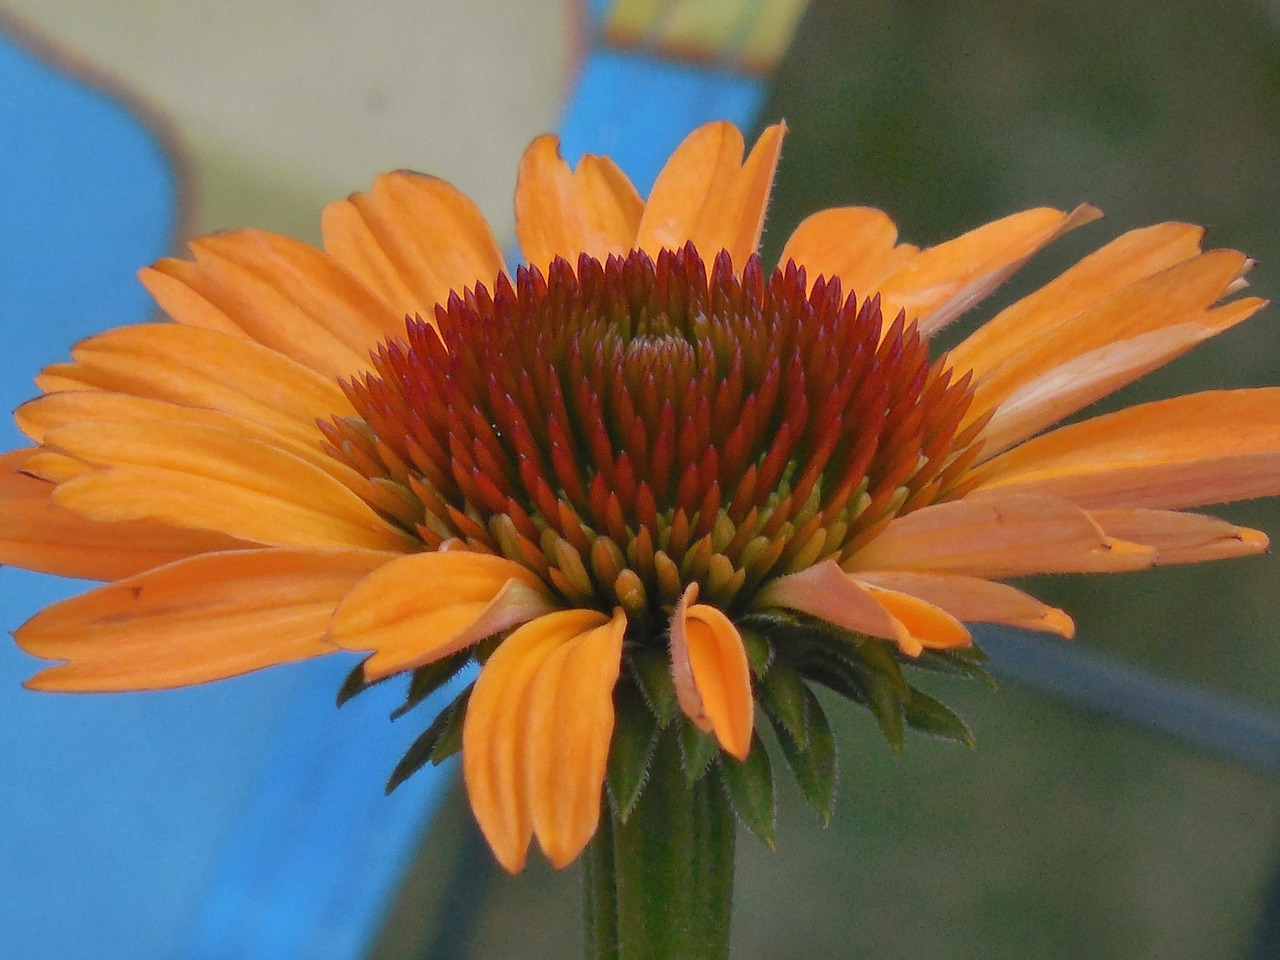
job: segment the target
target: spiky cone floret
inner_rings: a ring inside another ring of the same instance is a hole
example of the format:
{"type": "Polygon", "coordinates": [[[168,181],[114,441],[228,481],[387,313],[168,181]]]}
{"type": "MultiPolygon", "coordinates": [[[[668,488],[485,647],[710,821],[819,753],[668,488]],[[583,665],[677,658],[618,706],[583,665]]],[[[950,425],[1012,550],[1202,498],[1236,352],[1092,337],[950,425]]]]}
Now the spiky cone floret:
{"type": "Polygon", "coordinates": [[[772,271],[755,256],[784,128],[769,127],[744,161],[742,136],[723,122],[696,130],[669,160],[646,201],[609,159],[588,156],[571,170],[547,136],[527,149],[515,189],[518,234],[529,265],[507,274],[492,234],[473,204],[443,181],[401,171],[325,210],[323,250],[253,229],[194,240],[194,261],[161,260],[141,277],[171,319],[92,336],[37,378],[42,394],[15,413],[32,445],[5,455],[0,484],[0,562],[107,583],[37,614],[14,634],[25,651],[58,662],[28,682],[36,690],[105,691],[189,685],[344,649],[368,653],[340,697],[397,674],[411,676],[404,712],[473,662],[480,674],[417,740],[391,782],[461,749],[471,805],[500,862],[518,871],[534,836],[557,868],[573,860],[596,831],[606,790],[616,816],[634,808],[658,737],[678,736],[687,777],[718,776],[749,826],[770,838],[773,773],[756,724],[758,703],[805,794],[828,817],[834,788],[834,747],[814,683],[866,705],[895,746],[905,724],[966,741],[970,733],[946,707],[908,682],[905,666],[982,675],[967,623],[991,622],[1071,636],[1069,616],[1000,581],[1030,573],[1118,571],[1259,553],[1266,536],[1187,509],[1280,491],[1280,391],[1209,392],[1053,425],[1255,312],[1263,301],[1237,293],[1251,262],[1235,251],[1202,251],[1200,229],[1172,222],[1125,233],[985,323],[947,355],[931,352],[931,338],[1055,238],[1097,216],[1093,208],[1025,210],[927,250],[899,243],[890,218],[866,207],[825,210],[802,222],[772,271]]]}

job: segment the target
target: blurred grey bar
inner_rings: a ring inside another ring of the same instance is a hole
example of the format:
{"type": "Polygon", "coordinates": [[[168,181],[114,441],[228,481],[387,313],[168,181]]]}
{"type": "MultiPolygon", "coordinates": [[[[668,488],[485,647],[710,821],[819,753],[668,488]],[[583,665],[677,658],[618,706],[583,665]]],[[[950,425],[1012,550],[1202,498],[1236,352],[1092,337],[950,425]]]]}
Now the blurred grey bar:
{"type": "Polygon", "coordinates": [[[998,678],[1020,683],[1074,705],[1173,738],[1216,756],[1271,775],[1280,775],[1280,716],[1179,681],[1162,678],[1146,670],[1062,641],[992,628],[979,633],[977,640],[991,657],[989,668],[998,678]]]}

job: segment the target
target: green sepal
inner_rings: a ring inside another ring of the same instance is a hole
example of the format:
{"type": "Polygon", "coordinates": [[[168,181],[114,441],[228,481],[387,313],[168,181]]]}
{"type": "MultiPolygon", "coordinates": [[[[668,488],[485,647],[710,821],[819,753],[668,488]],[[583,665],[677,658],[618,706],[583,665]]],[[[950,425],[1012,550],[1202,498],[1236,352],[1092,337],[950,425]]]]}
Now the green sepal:
{"type": "Polygon", "coordinates": [[[682,719],[679,731],[679,743],[682,768],[688,783],[693,784],[702,778],[711,762],[719,752],[718,742],[714,736],[699,729],[688,717],[682,719]]]}
{"type": "Polygon", "coordinates": [[[809,727],[806,693],[807,686],[794,665],[786,659],[778,658],[759,683],[757,692],[763,706],[771,718],[783,726],[800,749],[808,747],[809,727]]]}
{"type": "Polygon", "coordinates": [[[336,706],[341,707],[357,695],[381,682],[370,683],[365,680],[364,671],[364,661],[360,662],[346,676],[339,687],[336,697],[336,706]]]}
{"type": "Polygon", "coordinates": [[[617,685],[614,692],[615,720],[614,733],[607,764],[607,783],[617,818],[622,823],[626,822],[640,797],[648,778],[650,764],[660,733],[659,723],[635,684],[624,680],[617,685]]]}
{"type": "Polygon", "coordinates": [[[871,672],[881,676],[890,683],[899,699],[905,701],[911,698],[911,690],[907,683],[898,660],[892,651],[890,643],[886,641],[868,639],[860,644],[857,649],[857,655],[862,662],[871,672]]]}
{"type": "Polygon", "coordinates": [[[899,754],[903,744],[903,724],[902,705],[912,694],[886,642],[864,637],[828,625],[808,624],[798,645],[800,652],[799,670],[802,675],[826,686],[849,699],[866,705],[876,719],[894,754],[899,754]]]}
{"type": "Polygon", "coordinates": [[[740,761],[726,754],[720,754],[717,772],[736,815],[756,837],[772,850],[776,849],[776,786],[768,753],[758,734],[754,734],[746,761],[740,761]]]}
{"type": "Polygon", "coordinates": [[[847,659],[824,652],[812,650],[798,666],[802,676],[821,684],[852,701],[865,705],[869,702],[866,679],[869,675],[866,670],[847,659]]]}
{"type": "Polygon", "coordinates": [[[769,672],[775,657],[775,652],[773,647],[766,637],[755,631],[743,628],[740,633],[750,668],[753,674],[757,679],[762,678],[769,672]]]}
{"type": "Polygon", "coordinates": [[[460,693],[436,718],[408,749],[391,774],[385,789],[389,794],[429,761],[434,764],[438,764],[461,749],[463,724],[469,699],[474,688],[474,682],[460,693]]]}
{"type": "Polygon", "coordinates": [[[802,793],[818,815],[823,826],[829,824],[835,808],[838,775],[835,739],[828,719],[816,695],[806,686],[805,690],[808,740],[807,748],[799,747],[780,721],[771,716],[780,747],[802,793]]]}
{"type": "Polygon", "coordinates": [[[905,721],[912,728],[973,747],[976,741],[971,731],[962,719],[942,702],[916,688],[912,688],[912,697],[904,706],[905,721]]]}
{"type": "Polygon", "coordinates": [[[660,727],[665,729],[679,713],[677,697],[670,671],[669,658],[663,649],[650,646],[637,646],[628,649],[626,658],[633,676],[645,701],[657,719],[660,727]]]}
{"type": "Polygon", "coordinates": [[[838,655],[848,657],[853,655],[858,645],[865,639],[863,635],[851,632],[818,618],[782,609],[765,609],[749,612],[737,622],[740,633],[746,631],[756,632],[767,638],[775,647],[784,648],[800,656],[816,647],[838,655]]]}
{"type": "Polygon", "coordinates": [[[814,618],[780,607],[764,607],[752,610],[735,621],[740,631],[744,629],[754,630],[771,637],[781,634],[790,634],[807,629],[809,624],[822,622],[814,618]]]}
{"type": "Polygon", "coordinates": [[[865,687],[868,698],[868,706],[880,727],[894,755],[900,755],[904,741],[904,704],[894,684],[884,675],[877,673],[866,674],[865,687]]]}
{"type": "Polygon", "coordinates": [[[472,654],[480,665],[485,664],[509,633],[509,631],[503,631],[482,639],[472,649],[472,654]]]}
{"type": "Polygon", "coordinates": [[[910,662],[912,666],[929,671],[979,680],[994,691],[998,689],[997,680],[982,666],[988,659],[987,654],[975,644],[968,648],[960,648],[949,650],[926,650],[915,660],[910,662]]]}
{"type": "Polygon", "coordinates": [[[471,659],[471,650],[467,649],[414,670],[408,689],[405,702],[390,714],[392,720],[398,719],[416,706],[449,681],[461,671],[471,659]]]}

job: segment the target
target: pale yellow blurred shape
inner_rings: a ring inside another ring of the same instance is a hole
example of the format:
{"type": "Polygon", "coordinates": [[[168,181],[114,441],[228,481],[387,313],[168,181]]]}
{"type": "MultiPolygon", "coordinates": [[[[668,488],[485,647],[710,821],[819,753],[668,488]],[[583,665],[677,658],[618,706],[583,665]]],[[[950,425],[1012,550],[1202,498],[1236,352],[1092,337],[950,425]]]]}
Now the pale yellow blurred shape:
{"type": "Polygon", "coordinates": [[[725,47],[733,44],[746,26],[757,14],[757,7],[769,5],[746,0],[681,0],[673,4],[662,26],[659,43],[680,51],[697,51],[710,58],[718,56],[725,47]]]}
{"type": "Polygon", "coordinates": [[[773,0],[768,3],[762,4],[759,13],[738,53],[739,60],[745,67],[764,71],[775,69],[790,45],[809,0],[773,0]]]}
{"type": "Polygon", "coordinates": [[[648,37],[658,21],[659,14],[670,6],[670,0],[617,0],[606,22],[606,29],[611,38],[627,43],[639,43],[648,37]]]}
{"type": "Polygon", "coordinates": [[[322,203],[368,187],[376,172],[410,167],[443,176],[475,199],[502,239],[513,236],[511,193],[519,152],[537,134],[555,128],[572,67],[571,22],[577,11],[572,0],[139,0],[0,0],[0,7],[41,36],[126,84],[172,121],[189,156],[198,204],[193,224],[200,232],[234,225],[257,225],[316,240],[322,203]]]}
{"type": "Polygon", "coordinates": [[[676,58],[687,57],[695,60],[722,61],[724,66],[763,73],[773,72],[789,45],[809,0],[618,0],[605,23],[605,35],[608,40],[624,46],[646,46],[676,58]]]}

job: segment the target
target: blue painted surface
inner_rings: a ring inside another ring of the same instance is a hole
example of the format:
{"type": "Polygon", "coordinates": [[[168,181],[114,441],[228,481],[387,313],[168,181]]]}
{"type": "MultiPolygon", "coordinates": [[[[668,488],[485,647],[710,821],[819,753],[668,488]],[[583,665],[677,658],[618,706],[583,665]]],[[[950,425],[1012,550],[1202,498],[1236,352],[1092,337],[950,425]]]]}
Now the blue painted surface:
{"type": "MultiPolygon", "coordinates": [[[[7,643],[0,647],[0,772],[0,860],[4,865],[0,910],[7,955],[35,960],[75,957],[122,958],[173,956],[207,870],[253,772],[244,765],[242,740],[275,723],[279,699],[268,676],[238,685],[169,695],[83,698],[30,694],[18,685],[36,664],[7,643]]],[[[63,357],[72,342],[100,328],[145,319],[152,309],[132,275],[137,267],[164,252],[170,243],[175,211],[175,183],[164,153],[149,132],[106,97],[62,76],[12,44],[0,40],[0,259],[0,318],[4,334],[0,404],[8,409],[34,393],[30,378],[42,363],[63,357]]],[[[85,586],[6,569],[0,573],[0,622],[12,628],[42,605],[85,586]]],[[[20,441],[7,417],[0,428],[6,448],[20,441]]]]}
{"type": "Polygon", "coordinates": [[[281,957],[339,960],[361,956],[373,937],[424,826],[452,780],[453,764],[422,770],[388,798],[382,790],[389,773],[417,734],[471,679],[461,677],[422,704],[392,728],[387,717],[403,698],[404,684],[395,680],[366,692],[336,712],[333,695],[351,664],[345,657],[292,668],[302,674],[286,720],[266,754],[263,777],[227,838],[198,916],[188,955],[195,960],[274,960],[281,957]]]}
{"type": "MultiPolygon", "coordinates": [[[[381,796],[385,778],[422,723],[388,724],[387,715],[402,693],[389,683],[337,712],[332,698],[351,658],[287,667],[192,690],[97,697],[33,694],[19,686],[39,665],[8,643],[0,645],[0,865],[0,955],[24,960],[295,957],[341,960],[363,954],[431,809],[449,778],[446,770],[415,777],[390,799],[381,796]]],[[[10,409],[35,393],[30,379],[43,364],[63,359],[72,343],[97,331],[150,318],[153,308],[133,273],[169,250],[178,189],[163,149],[147,128],[112,99],[50,68],[11,42],[0,40],[0,290],[0,406],[10,409]]],[[[91,586],[15,570],[0,570],[0,624],[10,630],[45,604],[91,586]]],[[[6,416],[0,434],[5,450],[23,441],[6,416]]]]}

